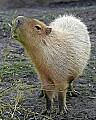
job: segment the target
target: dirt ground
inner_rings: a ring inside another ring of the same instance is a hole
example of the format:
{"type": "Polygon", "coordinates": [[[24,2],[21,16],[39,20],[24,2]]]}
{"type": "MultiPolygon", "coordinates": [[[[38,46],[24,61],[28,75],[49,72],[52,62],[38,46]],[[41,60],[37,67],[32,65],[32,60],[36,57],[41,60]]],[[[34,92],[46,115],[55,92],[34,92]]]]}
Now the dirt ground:
{"type": "Polygon", "coordinates": [[[4,11],[0,11],[0,75],[1,79],[0,88],[0,120],[45,120],[49,119],[54,120],[96,120],[96,4],[95,1],[92,5],[87,3],[87,5],[77,4],[77,8],[73,3],[70,3],[69,7],[65,6],[61,4],[57,5],[52,5],[47,8],[42,8],[38,7],[34,8],[18,8],[17,10],[13,9],[8,10],[4,11]],[[58,100],[54,101],[54,108],[50,117],[41,115],[41,111],[45,108],[45,98],[40,98],[39,95],[41,89],[40,87],[40,83],[34,70],[32,65],[31,65],[30,61],[26,55],[22,46],[17,42],[11,38],[10,37],[10,29],[8,25],[12,20],[15,17],[19,15],[23,15],[38,19],[46,23],[47,24],[51,21],[53,20],[60,15],[64,15],[62,14],[72,14],[80,18],[87,25],[91,41],[91,56],[87,66],[82,77],[79,78],[75,83],[75,89],[81,93],[78,97],[69,97],[67,94],[67,105],[69,110],[67,114],[61,115],[56,115],[57,107],[57,101],[58,100]]]}

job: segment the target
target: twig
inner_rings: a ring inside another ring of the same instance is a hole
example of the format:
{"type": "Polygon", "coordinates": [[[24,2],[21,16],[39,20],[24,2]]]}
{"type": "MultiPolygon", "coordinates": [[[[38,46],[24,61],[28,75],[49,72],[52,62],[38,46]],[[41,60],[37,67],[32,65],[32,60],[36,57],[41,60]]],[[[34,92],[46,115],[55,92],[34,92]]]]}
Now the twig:
{"type": "Polygon", "coordinates": [[[87,96],[91,99],[96,99],[96,97],[87,96]]]}

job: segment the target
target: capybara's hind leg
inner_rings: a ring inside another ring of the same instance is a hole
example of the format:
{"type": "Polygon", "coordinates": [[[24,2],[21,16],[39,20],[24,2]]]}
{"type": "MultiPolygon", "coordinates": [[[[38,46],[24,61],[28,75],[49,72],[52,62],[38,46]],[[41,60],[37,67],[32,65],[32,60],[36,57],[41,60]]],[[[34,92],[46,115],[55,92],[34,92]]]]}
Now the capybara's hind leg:
{"type": "Polygon", "coordinates": [[[68,87],[69,93],[69,95],[73,97],[78,97],[76,96],[80,95],[80,92],[79,92],[74,89],[73,80],[70,84],[69,82],[69,89],[68,87]]]}

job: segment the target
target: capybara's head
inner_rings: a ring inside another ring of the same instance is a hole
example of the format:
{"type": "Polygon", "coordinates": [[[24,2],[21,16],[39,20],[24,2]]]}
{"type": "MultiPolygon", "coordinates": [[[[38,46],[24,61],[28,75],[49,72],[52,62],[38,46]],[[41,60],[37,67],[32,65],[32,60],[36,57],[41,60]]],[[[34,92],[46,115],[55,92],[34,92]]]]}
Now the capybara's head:
{"type": "Polygon", "coordinates": [[[33,40],[33,41],[37,39],[38,38],[43,37],[50,34],[51,32],[51,28],[47,26],[47,25],[40,21],[35,19],[31,19],[27,17],[23,16],[18,16],[12,23],[12,27],[11,31],[12,37],[16,39],[20,42],[23,43],[27,40],[27,41],[29,40],[33,40]]]}

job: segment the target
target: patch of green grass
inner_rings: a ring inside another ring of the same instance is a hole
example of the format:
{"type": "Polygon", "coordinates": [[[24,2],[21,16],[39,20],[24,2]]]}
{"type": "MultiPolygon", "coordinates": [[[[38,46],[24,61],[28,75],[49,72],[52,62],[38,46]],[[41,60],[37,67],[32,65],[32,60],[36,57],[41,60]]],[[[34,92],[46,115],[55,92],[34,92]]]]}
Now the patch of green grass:
{"type": "Polygon", "coordinates": [[[86,87],[81,86],[80,88],[82,88],[80,90],[81,94],[86,95],[87,94],[86,91],[86,87]]]}
{"type": "Polygon", "coordinates": [[[87,74],[87,81],[89,82],[93,82],[94,80],[94,76],[90,74],[87,74]]]}
{"type": "Polygon", "coordinates": [[[3,67],[3,69],[0,74],[2,75],[2,81],[8,81],[6,82],[11,81],[14,79],[14,77],[18,77],[21,76],[23,78],[31,76],[31,74],[35,74],[35,71],[33,65],[31,63],[23,62],[14,62],[10,65],[7,65],[3,67]]]}
{"type": "Polygon", "coordinates": [[[11,24],[13,18],[11,18],[11,17],[7,15],[8,16],[3,16],[1,19],[2,23],[1,21],[0,27],[1,29],[6,30],[10,30],[10,28],[8,24],[10,23],[11,24]]]}

